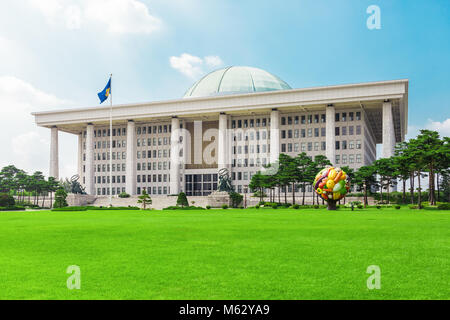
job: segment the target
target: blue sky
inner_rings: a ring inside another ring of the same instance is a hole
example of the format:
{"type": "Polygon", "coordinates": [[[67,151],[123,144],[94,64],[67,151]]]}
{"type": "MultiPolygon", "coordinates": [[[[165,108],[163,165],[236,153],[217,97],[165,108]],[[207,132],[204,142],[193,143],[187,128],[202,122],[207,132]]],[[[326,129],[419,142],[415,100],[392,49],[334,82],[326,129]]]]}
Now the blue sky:
{"type": "MultiPolygon", "coordinates": [[[[0,113],[1,143],[6,151],[0,158],[0,166],[13,162],[30,171],[39,169],[47,172],[49,131],[35,127],[30,112],[78,106],[83,107],[98,105],[96,93],[102,90],[110,73],[114,74],[113,87],[115,104],[168,99],[181,97],[191,84],[203,74],[216,68],[231,65],[246,65],[262,68],[277,75],[295,88],[405,78],[410,80],[409,103],[409,122],[411,135],[421,128],[438,129],[442,134],[450,135],[450,1],[405,0],[387,1],[366,0],[332,1],[284,1],[140,0],[3,0],[0,5],[0,113]],[[365,12],[369,5],[378,5],[381,11],[381,30],[369,30],[365,24],[369,15],[365,12]]],[[[76,170],[76,139],[64,133],[61,137],[62,175],[68,175],[76,170]]]]}

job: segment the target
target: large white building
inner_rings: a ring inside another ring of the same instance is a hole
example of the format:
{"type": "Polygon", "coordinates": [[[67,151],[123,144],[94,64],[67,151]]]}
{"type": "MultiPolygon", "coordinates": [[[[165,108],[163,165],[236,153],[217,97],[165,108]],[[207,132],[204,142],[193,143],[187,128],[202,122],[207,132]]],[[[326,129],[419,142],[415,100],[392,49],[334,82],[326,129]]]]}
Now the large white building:
{"type": "Polygon", "coordinates": [[[376,159],[376,144],[382,144],[382,157],[392,156],[395,143],[404,140],[407,129],[408,105],[408,80],[398,80],[296,89],[292,89],[281,79],[263,70],[249,67],[228,67],[208,74],[193,85],[182,99],[112,106],[113,130],[109,130],[110,107],[106,105],[98,107],[33,113],[37,125],[51,129],[50,175],[59,178],[58,147],[58,135],[60,131],[78,135],[78,150],[77,154],[79,174],[88,194],[100,196],[115,195],[120,193],[139,194],[145,189],[152,195],[176,194],[183,191],[190,195],[207,195],[217,188],[218,169],[229,168],[236,192],[245,192],[253,174],[263,166],[276,160],[281,152],[294,156],[304,151],[308,156],[324,155],[337,166],[349,166],[355,168],[369,164],[376,159]],[[112,135],[112,154],[109,148],[112,135]],[[112,176],[110,191],[110,169],[112,176]]]}

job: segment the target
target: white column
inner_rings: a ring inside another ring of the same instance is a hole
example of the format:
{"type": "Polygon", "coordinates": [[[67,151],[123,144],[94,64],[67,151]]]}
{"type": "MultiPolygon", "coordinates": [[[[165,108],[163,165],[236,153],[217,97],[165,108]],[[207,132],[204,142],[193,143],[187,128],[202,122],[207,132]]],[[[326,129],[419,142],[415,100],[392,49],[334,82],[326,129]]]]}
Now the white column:
{"type": "Polygon", "coordinates": [[[82,171],[83,165],[83,143],[82,141],[83,133],[79,133],[81,134],[78,134],[78,172],[77,172],[80,178],[79,182],[82,184],[83,180],[82,182],[83,169],[82,171]]]}
{"type": "Polygon", "coordinates": [[[94,124],[87,124],[86,145],[86,156],[85,167],[86,165],[85,172],[85,182],[86,193],[90,195],[95,195],[95,183],[94,178],[95,180],[94,169],[94,124]]]}
{"type": "Polygon", "coordinates": [[[229,149],[228,142],[228,137],[227,133],[228,129],[228,117],[226,114],[222,113],[219,116],[218,140],[218,170],[220,170],[224,168],[228,168],[229,164],[230,166],[228,153],[229,149]]]}
{"type": "Polygon", "coordinates": [[[331,163],[334,164],[336,160],[336,155],[335,146],[336,142],[335,135],[335,107],[331,105],[330,105],[326,107],[326,156],[331,163]]]}
{"type": "Polygon", "coordinates": [[[58,128],[55,126],[51,128],[51,133],[50,154],[50,165],[49,176],[54,177],[57,181],[59,178],[59,165],[58,144],[58,128]]]}
{"type": "Polygon", "coordinates": [[[273,109],[271,113],[270,135],[270,163],[274,163],[279,159],[280,149],[280,139],[279,120],[280,122],[279,115],[279,111],[275,109],[273,109]]]}
{"type": "Polygon", "coordinates": [[[394,153],[395,141],[395,132],[393,120],[392,109],[392,105],[390,101],[383,103],[382,112],[382,158],[387,158],[391,157],[394,153]]]}
{"type": "Polygon", "coordinates": [[[171,124],[171,142],[170,149],[171,147],[170,158],[170,194],[178,194],[180,191],[180,154],[179,156],[180,150],[180,122],[178,118],[174,117],[173,116],[171,124]]]}
{"type": "Polygon", "coordinates": [[[135,125],[134,121],[130,120],[129,119],[127,127],[127,135],[126,168],[126,192],[131,195],[135,195],[137,193],[136,186],[136,170],[137,172],[136,163],[136,136],[135,125]]]}

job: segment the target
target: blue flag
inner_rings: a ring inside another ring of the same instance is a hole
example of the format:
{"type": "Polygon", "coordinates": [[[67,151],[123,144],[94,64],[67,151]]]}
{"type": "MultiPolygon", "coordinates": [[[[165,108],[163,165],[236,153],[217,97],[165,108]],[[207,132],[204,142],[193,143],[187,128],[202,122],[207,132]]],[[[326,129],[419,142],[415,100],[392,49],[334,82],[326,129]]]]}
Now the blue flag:
{"type": "Polygon", "coordinates": [[[111,93],[111,78],[110,78],[106,86],[103,91],[99,92],[98,94],[99,100],[100,98],[100,103],[103,103],[108,98],[111,93]]]}

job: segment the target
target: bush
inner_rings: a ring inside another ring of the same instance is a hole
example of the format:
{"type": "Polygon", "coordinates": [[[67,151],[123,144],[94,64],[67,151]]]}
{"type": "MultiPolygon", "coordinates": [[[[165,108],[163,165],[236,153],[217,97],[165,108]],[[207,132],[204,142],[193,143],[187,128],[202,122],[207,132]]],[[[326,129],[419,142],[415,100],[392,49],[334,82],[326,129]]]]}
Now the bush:
{"type": "Polygon", "coordinates": [[[201,207],[189,206],[185,207],[175,206],[170,206],[162,209],[165,210],[206,210],[205,208],[201,207]]]}
{"type": "Polygon", "coordinates": [[[258,205],[255,206],[255,209],[259,209],[260,207],[259,203],[258,205]]]}
{"type": "Polygon", "coordinates": [[[234,208],[236,208],[242,203],[243,197],[242,195],[236,192],[230,192],[231,206],[234,208]]]}
{"type": "Polygon", "coordinates": [[[440,204],[439,203],[437,207],[438,209],[439,210],[450,210],[450,203],[441,203],[440,204]]]}
{"type": "Polygon", "coordinates": [[[365,207],[361,204],[358,204],[357,207],[358,209],[362,209],[365,207]]]}
{"type": "Polygon", "coordinates": [[[228,205],[224,204],[222,205],[222,209],[228,209],[228,205]]]}
{"type": "Polygon", "coordinates": [[[176,204],[178,206],[185,207],[189,207],[189,204],[185,193],[184,192],[180,192],[178,195],[177,201],[176,204]]]}
{"type": "Polygon", "coordinates": [[[206,209],[210,210],[208,209],[211,209],[211,207],[212,206],[208,205],[207,204],[206,209]]]}
{"type": "Polygon", "coordinates": [[[412,209],[418,209],[418,205],[409,205],[409,208],[412,209]]]}
{"type": "Polygon", "coordinates": [[[25,211],[26,209],[25,207],[16,205],[12,205],[14,206],[4,207],[0,207],[0,211],[25,211]]]}
{"type": "Polygon", "coordinates": [[[299,204],[295,204],[291,207],[294,209],[299,209],[300,207],[300,205],[299,204]]]}
{"type": "Polygon", "coordinates": [[[273,209],[277,209],[278,208],[278,204],[276,203],[272,203],[271,206],[273,209]]]}
{"type": "Polygon", "coordinates": [[[118,195],[120,199],[121,198],[129,198],[130,196],[128,193],[124,192],[123,192],[118,195]]]}
{"type": "Polygon", "coordinates": [[[395,208],[396,209],[400,209],[402,207],[400,205],[396,205],[395,208]]]}
{"type": "Polygon", "coordinates": [[[378,209],[381,209],[383,207],[380,205],[376,205],[377,210],[378,209]]]}
{"type": "Polygon", "coordinates": [[[11,195],[3,193],[4,194],[0,194],[0,207],[13,207],[15,204],[14,196],[13,198],[11,195]]]}
{"type": "Polygon", "coordinates": [[[55,194],[55,199],[53,207],[56,208],[60,208],[67,207],[68,205],[66,199],[67,195],[66,191],[62,188],[61,188],[57,190],[55,194]]]}
{"type": "Polygon", "coordinates": [[[74,207],[69,207],[55,208],[50,211],[54,211],[57,212],[66,211],[87,211],[87,208],[85,207],[80,207],[72,206],[74,207]]]}
{"type": "MultiPolygon", "coordinates": [[[[318,209],[321,207],[318,205],[314,205],[314,209],[318,209]]],[[[339,208],[339,206],[336,207],[339,208]]]]}

